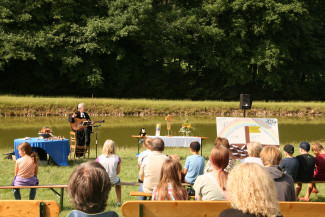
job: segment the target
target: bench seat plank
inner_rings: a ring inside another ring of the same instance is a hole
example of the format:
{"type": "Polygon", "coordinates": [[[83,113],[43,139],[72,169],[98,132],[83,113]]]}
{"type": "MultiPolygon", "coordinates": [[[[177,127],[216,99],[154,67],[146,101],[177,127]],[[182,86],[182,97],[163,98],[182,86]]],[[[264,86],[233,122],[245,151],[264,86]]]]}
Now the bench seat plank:
{"type": "Polygon", "coordinates": [[[60,212],[60,210],[58,205],[55,201],[41,200],[0,200],[0,216],[20,217],[24,216],[25,217],[35,217],[40,216],[40,202],[44,202],[45,204],[45,216],[48,217],[55,217],[59,216],[60,212]]]}
{"type": "MultiPolygon", "coordinates": [[[[222,211],[232,207],[228,201],[128,201],[122,205],[122,213],[124,217],[138,217],[140,204],[142,203],[143,217],[167,217],[165,216],[174,217],[186,217],[190,216],[201,217],[215,217],[219,215],[222,211]]],[[[303,217],[308,216],[319,217],[324,216],[325,210],[325,202],[279,202],[281,212],[284,217],[303,217]]]]}

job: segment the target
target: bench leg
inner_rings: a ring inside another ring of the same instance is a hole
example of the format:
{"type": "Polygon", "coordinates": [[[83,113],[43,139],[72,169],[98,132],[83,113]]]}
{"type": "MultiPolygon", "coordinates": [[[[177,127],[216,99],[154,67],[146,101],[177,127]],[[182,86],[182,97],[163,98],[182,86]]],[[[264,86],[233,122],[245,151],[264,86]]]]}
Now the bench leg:
{"type": "Polygon", "coordinates": [[[45,217],[45,203],[44,202],[40,202],[40,217],[45,217]]]}
{"type": "Polygon", "coordinates": [[[51,190],[58,196],[59,196],[60,200],[59,204],[60,208],[60,212],[62,212],[63,208],[63,202],[64,192],[64,188],[60,188],[61,190],[60,189],[60,194],[52,188],[48,188],[51,190]]]}
{"type": "Polygon", "coordinates": [[[139,217],[143,217],[143,204],[139,204],[139,217]]]}
{"type": "Polygon", "coordinates": [[[61,213],[63,209],[63,205],[64,193],[64,188],[61,188],[61,192],[60,203],[60,211],[61,213]]]}

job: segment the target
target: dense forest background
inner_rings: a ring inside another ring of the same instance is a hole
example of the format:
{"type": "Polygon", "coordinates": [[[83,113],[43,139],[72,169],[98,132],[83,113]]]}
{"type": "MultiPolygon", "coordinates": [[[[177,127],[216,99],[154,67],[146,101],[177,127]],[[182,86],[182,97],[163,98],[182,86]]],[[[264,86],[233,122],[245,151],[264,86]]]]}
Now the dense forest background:
{"type": "Polygon", "coordinates": [[[89,96],[93,94],[98,97],[186,99],[201,100],[207,99],[224,100],[238,100],[240,93],[251,93],[254,100],[325,100],[325,0],[189,0],[18,0],[0,0],[0,94],[29,94],[55,96],[89,96]]]}

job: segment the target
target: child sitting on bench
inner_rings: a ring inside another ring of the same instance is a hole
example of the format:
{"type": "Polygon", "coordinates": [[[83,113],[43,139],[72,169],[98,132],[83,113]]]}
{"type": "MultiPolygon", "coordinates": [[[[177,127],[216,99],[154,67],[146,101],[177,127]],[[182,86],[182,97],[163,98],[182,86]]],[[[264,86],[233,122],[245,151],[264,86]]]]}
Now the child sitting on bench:
{"type": "MultiPolygon", "coordinates": [[[[314,173],[313,180],[325,181],[325,151],[322,145],[318,143],[315,143],[311,145],[311,149],[313,153],[314,153],[316,157],[315,158],[316,163],[314,173]]],[[[315,183],[309,183],[307,189],[307,191],[305,195],[303,200],[309,201],[310,194],[313,193],[318,193],[318,191],[315,183]]]]}
{"type": "MultiPolygon", "coordinates": [[[[19,156],[20,155],[22,157],[17,160],[16,161],[15,173],[15,177],[12,183],[12,186],[34,186],[39,184],[39,180],[37,179],[38,169],[38,157],[37,153],[33,152],[32,153],[32,148],[30,144],[28,142],[24,142],[18,145],[19,156]]],[[[21,200],[20,188],[17,188],[12,191],[14,191],[14,195],[16,200],[21,200]]],[[[36,195],[36,188],[31,188],[30,190],[29,199],[33,201],[36,195]]]]}
{"type": "Polygon", "coordinates": [[[190,184],[194,184],[195,181],[198,176],[203,174],[203,172],[205,164],[205,159],[201,156],[199,155],[200,147],[201,146],[199,142],[195,141],[194,141],[190,143],[190,151],[192,155],[188,156],[186,159],[185,165],[184,168],[183,173],[185,176],[185,182],[189,183],[190,184]]]}
{"type": "Polygon", "coordinates": [[[96,160],[98,162],[102,164],[109,176],[111,184],[116,186],[115,187],[118,203],[116,205],[121,206],[121,185],[115,185],[120,182],[120,177],[119,179],[118,175],[120,171],[121,160],[119,156],[115,154],[115,142],[111,140],[106,140],[103,147],[103,154],[99,156],[96,160]]]}
{"type": "Polygon", "coordinates": [[[161,171],[160,180],[160,181],[158,185],[153,191],[152,196],[152,200],[187,200],[188,197],[187,192],[182,186],[181,181],[181,177],[182,167],[179,161],[172,159],[168,159],[163,163],[161,171]]]}

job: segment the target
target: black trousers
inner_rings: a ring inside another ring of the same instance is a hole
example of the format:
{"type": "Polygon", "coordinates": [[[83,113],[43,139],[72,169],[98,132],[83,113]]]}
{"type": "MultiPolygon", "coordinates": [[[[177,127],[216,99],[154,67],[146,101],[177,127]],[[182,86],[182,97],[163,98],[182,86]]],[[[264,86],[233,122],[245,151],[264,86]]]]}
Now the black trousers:
{"type": "MultiPolygon", "coordinates": [[[[87,127],[79,131],[76,131],[77,143],[78,146],[85,146],[89,147],[90,145],[90,139],[91,129],[87,127]]],[[[83,155],[83,153],[77,153],[76,156],[78,157],[82,157],[83,155]]]]}

